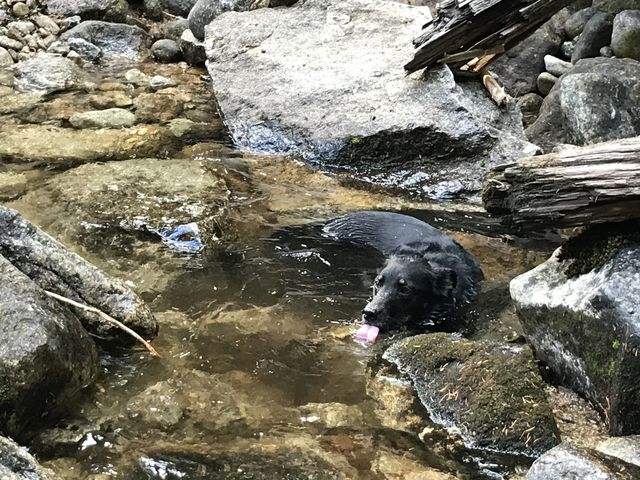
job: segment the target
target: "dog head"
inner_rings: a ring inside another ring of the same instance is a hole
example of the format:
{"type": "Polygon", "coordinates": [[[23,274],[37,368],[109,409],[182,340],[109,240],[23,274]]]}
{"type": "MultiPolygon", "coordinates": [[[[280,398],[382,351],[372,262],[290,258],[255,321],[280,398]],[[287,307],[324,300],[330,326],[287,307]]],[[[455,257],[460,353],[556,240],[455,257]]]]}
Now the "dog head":
{"type": "Polygon", "coordinates": [[[405,326],[410,328],[438,322],[454,311],[454,292],[457,282],[457,276],[455,270],[434,266],[423,256],[393,256],[388,260],[374,282],[373,289],[373,297],[363,310],[363,323],[379,327],[381,331],[391,330],[405,326]]]}

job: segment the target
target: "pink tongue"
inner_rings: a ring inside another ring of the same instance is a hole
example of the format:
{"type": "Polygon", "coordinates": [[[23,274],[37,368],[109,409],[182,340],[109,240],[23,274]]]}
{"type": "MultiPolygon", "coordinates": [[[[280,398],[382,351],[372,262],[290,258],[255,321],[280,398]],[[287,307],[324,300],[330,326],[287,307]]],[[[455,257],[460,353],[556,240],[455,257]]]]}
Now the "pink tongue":
{"type": "Polygon", "coordinates": [[[364,324],[356,331],[356,339],[370,343],[374,343],[378,337],[379,331],[379,327],[374,326],[366,324],[364,324]]]}

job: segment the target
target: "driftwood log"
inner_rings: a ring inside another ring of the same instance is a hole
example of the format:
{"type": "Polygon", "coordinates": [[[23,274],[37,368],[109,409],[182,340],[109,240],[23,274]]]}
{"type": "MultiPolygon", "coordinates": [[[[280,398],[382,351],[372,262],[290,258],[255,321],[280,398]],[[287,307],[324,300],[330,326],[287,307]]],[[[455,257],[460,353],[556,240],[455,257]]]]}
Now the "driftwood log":
{"type": "Polygon", "coordinates": [[[571,147],[556,153],[524,158],[514,163],[495,168],[489,176],[482,196],[485,207],[489,213],[500,216],[503,224],[515,230],[539,230],[580,226],[598,223],[622,221],[640,217],[640,136],[581,147],[571,147]]]}
{"type": "Polygon", "coordinates": [[[497,55],[514,46],[558,11],[569,4],[573,0],[445,0],[438,4],[435,19],[423,27],[425,31],[413,41],[417,49],[413,60],[403,66],[407,72],[413,72],[437,63],[447,63],[455,70],[464,71],[466,67],[471,72],[479,72],[497,55]]]}

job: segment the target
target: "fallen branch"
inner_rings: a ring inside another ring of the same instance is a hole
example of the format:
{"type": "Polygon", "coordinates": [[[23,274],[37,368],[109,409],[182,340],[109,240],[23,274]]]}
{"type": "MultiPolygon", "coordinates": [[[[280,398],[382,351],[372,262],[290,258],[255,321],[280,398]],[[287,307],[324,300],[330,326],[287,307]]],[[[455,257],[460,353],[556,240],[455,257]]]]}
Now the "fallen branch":
{"type": "Polygon", "coordinates": [[[522,158],[511,164],[496,167],[488,177],[483,194],[483,200],[486,210],[494,216],[499,216],[503,225],[520,230],[543,230],[553,228],[564,228],[609,222],[616,222],[640,218],[640,136],[579,147],[572,147],[544,155],[522,158]]]}
{"type": "Polygon", "coordinates": [[[75,301],[47,290],[44,290],[45,294],[57,300],[88,312],[94,313],[113,325],[129,334],[143,344],[150,353],[155,356],[160,357],[160,355],[154,347],[133,330],[114,318],[98,309],[75,301]]]}

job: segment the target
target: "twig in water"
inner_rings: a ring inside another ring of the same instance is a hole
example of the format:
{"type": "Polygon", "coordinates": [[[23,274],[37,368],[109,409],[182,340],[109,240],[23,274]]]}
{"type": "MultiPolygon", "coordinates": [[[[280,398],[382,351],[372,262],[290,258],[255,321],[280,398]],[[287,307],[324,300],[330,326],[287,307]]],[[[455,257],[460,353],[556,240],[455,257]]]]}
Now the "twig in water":
{"type": "Polygon", "coordinates": [[[99,316],[103,319],[129,334],[143,344],[150,353],[155,356],[160,357],[160,355],[154,347],[133,330],[114,318],[99,309],[83,304],[47,290],[44,290],[45,294],[57,300],[62,302],[95,314],[99,316]]]}

